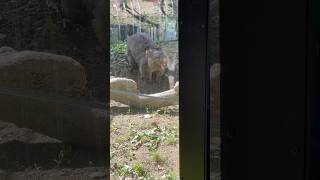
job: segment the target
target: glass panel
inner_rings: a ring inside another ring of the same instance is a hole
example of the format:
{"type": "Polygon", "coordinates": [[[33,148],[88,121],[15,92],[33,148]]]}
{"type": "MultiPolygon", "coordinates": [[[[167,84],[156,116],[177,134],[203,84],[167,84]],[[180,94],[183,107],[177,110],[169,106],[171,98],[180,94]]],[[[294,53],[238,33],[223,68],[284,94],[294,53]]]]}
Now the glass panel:
{"type": "Polygon", "coordinates": [[[107,146],[106,142],[107,112],[107,86],[108,68],[105,54],[107,42],[107,1],[101,0],[90,1],[80,0],[0,0],[0,179],[77,179],[106,178],[106,154],[107,146]]]}
{"type": "Polygon", "coordinates": [[[211,84],[210,85],[211,88],[210,95],[211,108],[210,135],[210,179],[215,180],[221,180],[221,171],[220,167],[221,155],[221,148],[220,125],[220,67],[219,44],[219,0],[210,0],[209,19],[209,38],[208,57],[211,61],[213,65],[211,66],[210,73],[210,80],[211,84]]]}
{"type": "Polygon", "coordinates": [[[110,81],[110,113],[111,117],[110,134],[110,164],[111,179],[128,178],[139,179],[178,179],[179,175],[179,107],[178,84],[179,79],[178,68],[178,31],[177,27],[178,11],[178,0],[111,0],[110,3],[110,72],[111,76],[110,81]]]}

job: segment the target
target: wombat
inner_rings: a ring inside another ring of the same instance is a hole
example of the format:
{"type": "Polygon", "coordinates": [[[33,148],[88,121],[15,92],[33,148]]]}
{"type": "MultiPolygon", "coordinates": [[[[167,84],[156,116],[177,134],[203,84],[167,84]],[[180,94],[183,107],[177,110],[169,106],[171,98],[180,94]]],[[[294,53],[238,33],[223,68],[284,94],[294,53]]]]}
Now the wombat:
{"type": "Polygon", "coordinates": [[[155,73],[156,81],[159,82],[162,75],[163,76],[167,68],[169,61],[168,57],[164,51],[160,48],[155,46],[155,44],[146,33],[138,33],[133,35],[128,38],[128,49],[127,54],[129,63],[133,71],[138,65],[140,78],[147,81],[152,82],[153,78],[153,73],[155,73]]]}

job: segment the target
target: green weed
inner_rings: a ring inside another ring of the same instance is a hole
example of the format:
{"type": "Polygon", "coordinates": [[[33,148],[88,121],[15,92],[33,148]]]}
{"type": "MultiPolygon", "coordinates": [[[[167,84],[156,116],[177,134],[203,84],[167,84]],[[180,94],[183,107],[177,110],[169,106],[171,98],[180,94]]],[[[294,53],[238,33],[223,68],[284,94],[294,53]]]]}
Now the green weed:
{"type": "Polygon", "coordinates": [[[159,151],[153,151],[155,152],[151,152],[151,159],[157,163],[160,164],[162,164],[166,162],[166,158],[164,156],[163,157],[159,151]]]}

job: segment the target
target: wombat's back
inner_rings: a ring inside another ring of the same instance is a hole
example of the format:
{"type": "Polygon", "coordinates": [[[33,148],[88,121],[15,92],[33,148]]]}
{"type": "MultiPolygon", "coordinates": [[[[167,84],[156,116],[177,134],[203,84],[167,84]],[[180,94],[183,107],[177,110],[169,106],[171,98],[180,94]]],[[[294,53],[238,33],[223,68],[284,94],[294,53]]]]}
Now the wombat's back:
{"type": "Polygon", "coordinates": [[[128,38],[128,50],[130,51],[130,55],[132,56],[136,63],[139,63],[145,56],[146,50],[150,48],[154,48],[155,46],[154,42],[151,39],[146,33],[138,33],[133,35],[128,38]]]}

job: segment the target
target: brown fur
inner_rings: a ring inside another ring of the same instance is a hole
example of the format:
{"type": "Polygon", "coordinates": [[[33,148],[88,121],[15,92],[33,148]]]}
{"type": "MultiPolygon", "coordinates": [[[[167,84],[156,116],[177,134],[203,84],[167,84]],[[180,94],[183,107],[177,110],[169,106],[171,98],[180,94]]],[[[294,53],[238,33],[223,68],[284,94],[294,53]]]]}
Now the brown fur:
{"type": "Polygon", "coordinates": [[[138,66],[139,71],[141,79],[145,79],[150,81],[151,83],[153,73],[156,73],[156,77],[157,81],[160,81],[161,76],[162,76],[167,68],[168,60],[168,58],[165,52],[160,48],[156,47],[154,43],[147,34],[143,33],[138,33],[128,38],[128,59],[129,63],[133,69],[137,66],[138,66]]]}

